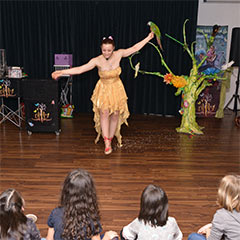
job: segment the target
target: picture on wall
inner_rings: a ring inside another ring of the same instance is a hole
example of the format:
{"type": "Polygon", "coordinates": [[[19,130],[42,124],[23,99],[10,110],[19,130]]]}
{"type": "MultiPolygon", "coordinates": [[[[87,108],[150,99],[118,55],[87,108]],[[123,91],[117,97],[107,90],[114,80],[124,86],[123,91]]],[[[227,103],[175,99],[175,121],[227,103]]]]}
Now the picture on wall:
{"type": "MultiPolygon", "coordinates": [[[[206,39],[210,37],[213,31],[213,26],[197,26],[196,39],[196,44],[195,53],[197,62],[200,63],[204,57],[208,56],[207,57],[203,65],[199,68],[199,72],[203,72],[210,75],[211,74],[218,73],[221,69],[222,65],[226,63],[227,36],[228,34],[228,26],[220,26],[212,46],[207,50],[207,43],[206,39]]],[[[218,109],[220,96],[221,85],[221,81],[213,79],[208,81],[212,82],[212,86],[206,87],[199,96],[198,100],[196,102],[196,115],[203,117],[214,117],[218,109]]]]}

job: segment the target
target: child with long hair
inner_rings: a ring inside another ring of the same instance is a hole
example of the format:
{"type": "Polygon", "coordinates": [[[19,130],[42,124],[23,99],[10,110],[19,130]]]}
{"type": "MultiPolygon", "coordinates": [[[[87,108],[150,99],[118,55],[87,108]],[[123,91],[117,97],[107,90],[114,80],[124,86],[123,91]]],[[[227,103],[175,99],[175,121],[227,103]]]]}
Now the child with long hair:
{"type": "Polygon", "coordinates": [[[20,193],[14,189],[8,189],[0,194],[0,239],[3,240],[39,240],[41,239],[39,231],[36,226],[32,219],[28,218],[24,215],[24,208],[25,202],[20,193]]]}
{"type": "MultiPolygon", "coordinates": [[[[49,225],[48,233],[46,239],[49,240],[60,240],[64,239],[71,240],[100,240],[101,236],[102,228],[100,222],[100,217],[98,205],[96,192],[93,180],[90,174],[86,171],[82,169],[77,169],[70,172],[65,179],[63,186],[61,195],[60,206],[54,209],[51,213],[48,219],[48,227],[49,225]]],[[[108,240],[112,239],[117,236],[117,232],[109,231],[104,234],[103,240],[108,240]]]]}
{"type": "Polygon", "coordinates": [[[220,209],[216,211],[212,223],[206,225],[199,229],[197,233],[193,233],[189,235],[188,240],[222,240],[220,239],[229,240],[240,240],[240,175],[227,175],[221,179],[220,185],[218,189],[218,195],[217,202],[220,207],[220,209]]]}
{"type": "Polygon", "coordinates": [[[179,228],[175,219],[175,218],[168,216],[168,198],[166,194],[163,189],[158,186],[154,185],[148,185],[144,190],[141,197],[141,200],[139,216],[129,224],[122,229],[121,236],[122,240],[158,240],[182,240],[182,233],[179,228]]]}

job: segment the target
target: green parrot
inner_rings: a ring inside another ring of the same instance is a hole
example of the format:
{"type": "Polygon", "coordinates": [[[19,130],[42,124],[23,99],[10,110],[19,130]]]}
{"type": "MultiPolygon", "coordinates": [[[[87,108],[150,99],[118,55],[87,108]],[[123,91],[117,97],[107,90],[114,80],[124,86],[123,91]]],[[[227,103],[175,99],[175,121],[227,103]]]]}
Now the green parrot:
{"type": "Polygon", "coordinates": [[[214,25],[212,31],[212,33],[208,41],[207,42],[207,47],[210,48],[212,46],[215,39],[215,37],[217,34],[220,28],[220,26],[216,25],[214,25]]]}
{"type": "Polygon", "coordinates": [[[154,23],[150,21],[146,24],[150,26],[150,30],[156,35],[156,39],[159,45],[161,50],[163,51],[163,50],[160,38],[161,38],[161,33],[157,25],[154,23]]]}

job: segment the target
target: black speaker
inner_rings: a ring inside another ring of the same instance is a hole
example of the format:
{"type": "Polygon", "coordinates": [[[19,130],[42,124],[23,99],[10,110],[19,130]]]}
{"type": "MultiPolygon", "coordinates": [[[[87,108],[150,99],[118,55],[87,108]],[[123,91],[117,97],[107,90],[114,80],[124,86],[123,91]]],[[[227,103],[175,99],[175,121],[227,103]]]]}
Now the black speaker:
{"type": "Polygon", "coordinates": [[[233,60],[234,62],[232,66],[234,66],[239,67],[240,65],[240,27],[237,27],[232,29],[231,48],[230,49],[229,61],[231,61],[233,60]]]}
{"type": "Polygon", "coordinates": [[[23,79],[22,83],[22,87],[23,95],[24,99],[59,99],[59,82],[51,79],[23,79]]]}
{"type": "Polygon", "coordinates": [[[29,136],[33,132],[54,132],[58,135],[61,131],[60,124],[60,111],[59,100],[60,94],[58,81],[55,81],[51,79],[45,79],[35,80],[27,79],[22,81],[22,87],[23,97],[25,108],[26,126],[29,136]]]}
{"type": "Polygon", "coordinates": [[[235,92],[227,104],[225,108],[228,108],[229,104],[233,101],[234,101],[234,105],[233,110],[235,113],[236,116],[238,111],[239,111],[238,106],[238,104],[240,104],[239,88],[240,84],[240,28],[238,27],[232,29],[232,35],[230,52],[229,61],[231,61],[233,60],[234,62],[232,66],[234,67],[238,67],[238,74],[236,82],[236,87],[235,92]]]}

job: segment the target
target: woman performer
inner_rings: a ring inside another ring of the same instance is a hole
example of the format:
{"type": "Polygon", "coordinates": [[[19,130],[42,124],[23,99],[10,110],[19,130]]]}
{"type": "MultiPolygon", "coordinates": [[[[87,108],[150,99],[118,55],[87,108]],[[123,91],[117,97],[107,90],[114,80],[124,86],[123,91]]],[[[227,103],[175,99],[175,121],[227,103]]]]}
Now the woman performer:
{"type": "Polygon", "coordinates": [[[97,143],[101,134],[102,134],[105,144],[105,148],[104,153],[109,155],[112,151],[111,142],[115,134],[117,138],[119,148],[122,146],[122,137],[120,134],[120,128],[123,123],[127,124],[127,118],[129,117],[129,113],[127,103],[127,96],[121,80],[119,76],[121,72],[120,62],[123,57],[127,57],[143,48],[154,36],[154,32],[150,32],[146,38],[127,49],[120,49],[115,51],[115,44],[113,39],[110,35],[108,38],[103,38],[101,45],[101,50],[102,54],[92,59],[87,63],[83,65],[69,69],[59,70],[52,73],[52,78],[56,79],[64,75],[77,75],[91,70],[97,66],[100,78],[95,87],[93,94],[91,98],[93,105],[95,128],[98,134],[95,143],[97,143]]]}

